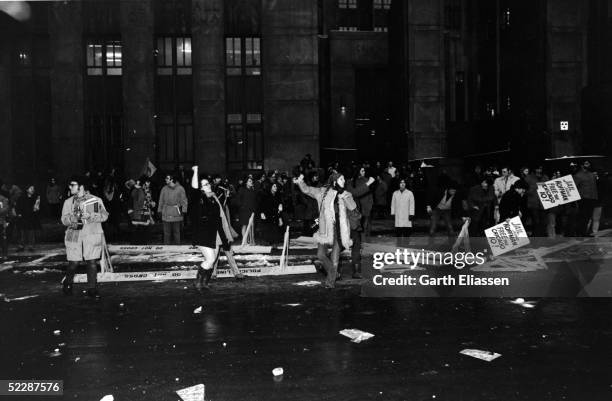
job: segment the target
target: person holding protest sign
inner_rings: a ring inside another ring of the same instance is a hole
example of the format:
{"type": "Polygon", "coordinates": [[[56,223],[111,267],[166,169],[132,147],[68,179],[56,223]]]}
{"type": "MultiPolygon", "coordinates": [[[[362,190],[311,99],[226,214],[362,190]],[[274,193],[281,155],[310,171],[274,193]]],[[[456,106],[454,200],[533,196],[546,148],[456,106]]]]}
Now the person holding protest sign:
{"type": "Polygon", "coordinates": [[[62,210],[61,222],[67,227],[65,238],[66,253],[68,261],[67,273],[63,280],[63,293],[71,296],[74,276],[80,262],[84,261],[87,265],[88,296],[98,299],[99,295],[97,288],[97,262],[101,259],[104,246],[104,234],[102,225],[108,218],[108,214],[101,199],[89,193],[90,186],[89,181],[83,178],[73,177],[69,185],[71,197],[65,200],[62,210]]]}

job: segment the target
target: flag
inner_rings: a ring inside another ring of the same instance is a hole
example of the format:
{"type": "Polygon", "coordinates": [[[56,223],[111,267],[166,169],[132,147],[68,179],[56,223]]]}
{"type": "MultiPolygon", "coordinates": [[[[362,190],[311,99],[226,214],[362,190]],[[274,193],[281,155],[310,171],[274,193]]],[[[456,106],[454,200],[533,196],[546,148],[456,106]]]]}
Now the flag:
{"type": "Polygon", "coordinates": [[[154,165],[150,160],[149,158],[146,158],[144,166],[142,171],[142,175],[144,175],[150,178],[154,175],[157,169],[154,165]]]}

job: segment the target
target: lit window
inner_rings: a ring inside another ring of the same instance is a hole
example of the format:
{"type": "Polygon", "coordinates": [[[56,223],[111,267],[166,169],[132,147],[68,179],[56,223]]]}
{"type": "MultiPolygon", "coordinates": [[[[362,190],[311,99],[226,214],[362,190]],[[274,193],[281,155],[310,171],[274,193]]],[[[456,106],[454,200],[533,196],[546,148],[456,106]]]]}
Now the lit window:
{"type": "Polygon", "coordinates": [[[157,47],[155,51],[157,63],[157,71],[158,75],[171,75],[175,67],[177,75],[192,75],[192,57],[191,38],[187,37],[164,37],[157,39],[157,47]]]}
{"type": "Polygon", "coordinates": [[[93,76],[110,75],[119,76],[117,75],[122,75],[122,47],[121,42],[116,40],[102,41],[97,41],[89,40],[86,45],[86,57],[87,75],[93,76]]]}
{"type": "Polygon", "coordinates": [[[339,0],[338,3],[338,7],[341,9],[356,9],[357,7],[357,0],[339,0]]]}
{"type": "Polygon", "coordinates": [[[353,26],[349,27],[343,26],[341,26],[337,29],[340,31],[352,31],[350,32],[358,31],[358,28],[353,26]]]}
{"type": "Polygon", "coordinates": [[[374,31],[377,32],[388,32],[388,27],[378,26],[374,28],[374,31]]]}
{"type": "Polygon", "coordinates": [[[258,37],[248,37],[244,38],[234,37],[228,37],[226,40],[226,71],[227,75],[261,75],[261,39],[258,37]]]}
{"type": "Polygon", "coordinates": [[[374,0],[373,5],[375,10],[390,10],[391,6],[391,1],[393,0],[374,0]]]}
{"type": "Polygon", "coordinates": [[[242,51],[241,50],[241,39],[235,37],[231,38],[227,37],[226,40],[226,67],[227,75],[240,75],[242,63],[241,58],[242,51]]]}

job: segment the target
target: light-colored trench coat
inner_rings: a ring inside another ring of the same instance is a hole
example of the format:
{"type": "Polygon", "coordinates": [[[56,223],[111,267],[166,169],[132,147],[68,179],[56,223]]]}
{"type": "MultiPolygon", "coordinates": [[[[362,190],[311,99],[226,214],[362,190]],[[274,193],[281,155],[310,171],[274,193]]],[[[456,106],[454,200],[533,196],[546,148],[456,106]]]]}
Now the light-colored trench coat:
{"type": "Polygon", "coordinates": [[[78,261],[99,259],[101,256],[104,232],[101,223],[105,222],[108,218],[108,213],[105,208],[101,199],[87,193],[84,198],[85,201],[95,199],[98,201],[99,213],[92,213],[90,218],[83,221],[83,228],[80,230],[75,230],[78,219],[75,208],[75,196],[70,197],[64,201],[62,212],[61,221],[67,228],[65,236],[66,253],[68,261],[78,261]]]}

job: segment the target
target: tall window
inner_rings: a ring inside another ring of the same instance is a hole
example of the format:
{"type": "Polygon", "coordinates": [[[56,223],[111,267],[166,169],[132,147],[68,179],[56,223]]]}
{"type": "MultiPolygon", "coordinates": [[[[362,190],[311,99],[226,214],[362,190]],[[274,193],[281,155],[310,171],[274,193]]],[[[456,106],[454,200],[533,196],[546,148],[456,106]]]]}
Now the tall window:
{"type": "Polygon", "coordinates": [[[259,37],[226,37],[226,71],[227,75],[261,75],[261,41],[259,37]]]}
{"type": "Polygon", "coordinates": [[[87,75],[93,76],[110,75],[122,75],[122,48],[121,41],[117,40],[110,40],[88,39],[86,46],[86,55],[87,75]]]}
{"type": "Polygon", "coordinates": [[[356,9],[357,7],[357,0],[338,0],[338,7],[341,9],[356,9]]]}
{"type": "Polygon", "coordinates": [[[192,92],[192,55],[191,38],[184,36],[165,36],[156,38],[156,122],[157,144],[157,160],[162,168],[171,169],[180,164],[191,164],[194,160],[193,109],[192,92]]]}
{"type": "Polygon", "coordinates": [[[374,0],[373,5],[375,10],[390,10],[392,0],[374,0]]]}
{"type": "MultiPolygon", "coordinates": [[[[108,36],[104,34],[87,38],[85,42],[85,57],[87,77],[85,81],[85,129],[87,133],[88,164],[94,168],[106,168],[123,164],[124,146],[123,105],[122,84],[122,45],[120,40],[112,35],[108,36]]],[[[93,10],[89,10],[88,15],[94,15],[93,10]]]]}
{"type": "Polygon", "coordinates": [[[156,53],[157,71],[157,75],[171,75],[174,73],[177,75],[192,75],[192,58],[191,37],[159,37],[157,41],[155,53],[156,53]]]}
{"type": "Polygon", "coordinates": [[[228,169],[233,170],[252,170],[263,169],[263,137],[262,112],[261,52],[261,38],[253,36],[246,37],[226,37],[226,91],[227,131],[226,140],[228,169]]]}
{"type": "Polygon", "coordinates": [[[260,113],[236,114],[227,114],[227,150],[228,166],[230,170],[241,170],[245,169],[252,170],[258,170],[263,169],[263,158],[264,160],[262,129],[262,118],[260,113]]]}

